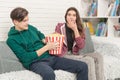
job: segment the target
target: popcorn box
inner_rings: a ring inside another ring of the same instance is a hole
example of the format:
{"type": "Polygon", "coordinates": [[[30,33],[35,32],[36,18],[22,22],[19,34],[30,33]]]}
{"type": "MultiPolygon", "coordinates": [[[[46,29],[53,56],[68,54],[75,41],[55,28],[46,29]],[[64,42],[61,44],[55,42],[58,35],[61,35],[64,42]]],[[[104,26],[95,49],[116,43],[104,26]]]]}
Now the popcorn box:
{"type": "Polygon", "coordinates": [[[54,50],[49,50],[49,53],[53,55],[57,55],[61,54],[61,51],[64,39],[64,35],[63,35],[56,33],[52,33],[54,34],[50,34],[46,36],[46,41],[49,42],[58,42],[59,44],[59,48],[55,49],[56,50],[52,49],[54,50]]]}

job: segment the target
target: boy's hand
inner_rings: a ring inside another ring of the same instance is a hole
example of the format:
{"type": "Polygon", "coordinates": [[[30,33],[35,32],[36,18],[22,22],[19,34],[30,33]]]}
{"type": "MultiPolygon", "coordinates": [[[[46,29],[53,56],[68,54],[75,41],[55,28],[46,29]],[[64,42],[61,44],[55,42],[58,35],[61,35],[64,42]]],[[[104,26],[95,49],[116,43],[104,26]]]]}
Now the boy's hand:
{"type": "Polygon", "coordinates": [[[48,49],[48,50],[57,49],[59,47],[59,43],[57,42],[48,42],[46,45],[48,49]]]}
{"type": "Polygon", "coordinates": [[[47,42],[44,38],[42,41],[45,45],[47,42]]]}

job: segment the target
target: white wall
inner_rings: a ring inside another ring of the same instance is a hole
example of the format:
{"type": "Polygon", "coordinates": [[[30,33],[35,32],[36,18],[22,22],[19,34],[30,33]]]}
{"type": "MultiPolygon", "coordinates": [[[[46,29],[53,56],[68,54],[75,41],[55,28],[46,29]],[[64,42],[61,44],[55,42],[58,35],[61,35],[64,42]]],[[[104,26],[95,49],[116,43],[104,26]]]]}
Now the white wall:
{"type": "Polygon", "coordinates": [[[79,4],[78,3],[79,0],[23,0],[25,1],[21,0],[0,0],[0,41],[5,41],[7,38],[7,34],[11,26],[13,26],[12,22],[9,16],[12,9],[14,9],[14,8],[19,6],[22,7],[26,8],[29,12],[29,20],[30,24],[34,25],[35,26],[41,31],[45,34],[48,34],[54,32],[54,29],[57,23],[60,22],[64,22],[64,15],[67,8],[73,6],[77,8],[78,8],[79,4]]]}

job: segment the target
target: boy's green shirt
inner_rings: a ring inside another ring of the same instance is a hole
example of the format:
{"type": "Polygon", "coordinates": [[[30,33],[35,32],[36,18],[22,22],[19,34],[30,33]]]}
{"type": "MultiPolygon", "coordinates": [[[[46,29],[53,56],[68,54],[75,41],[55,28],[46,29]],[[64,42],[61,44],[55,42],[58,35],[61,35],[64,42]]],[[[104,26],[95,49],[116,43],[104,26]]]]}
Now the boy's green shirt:
{"type": "Polygon", "coordinates": [[[33,61],[43,59],[41,58],[46,58],[50,56],[48,51],[44,53],[40,56],[37,55],[36,50],[40,49],[41,48],[45,45],[42,41],[42,39],[46,38],[45,37],[44,34],[43,34],[34,27],[32,25],[28,25],[28,30],[25,30],[21,31],[15,30],[15,26],[11,27],[11,28],[8,34],[8,38],[6,42],[7,42],[8,45],[19,59],[21,63],[22,63],[25,68],[29,69],[29,66],[33,61]]]}

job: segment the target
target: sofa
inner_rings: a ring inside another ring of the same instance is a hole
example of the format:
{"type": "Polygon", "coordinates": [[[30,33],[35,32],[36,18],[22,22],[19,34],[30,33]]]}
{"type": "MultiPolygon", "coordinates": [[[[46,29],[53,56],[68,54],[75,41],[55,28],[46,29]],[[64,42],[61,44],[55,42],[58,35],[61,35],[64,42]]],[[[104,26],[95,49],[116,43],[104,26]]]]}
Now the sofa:
{"type": "MultiPolygon", "coordinates": [[[[14,54],[8,46],[5,41],[0,41],[0,80],[2,80],[3,76],[1,76],[7,73],[8,74],[8,73],[15,74],[21,74],[23,73],[32,74],[36,75],[35,74],[25,69],[19,61],[15,54],[14,54]]],[[[90,29],[86,28],[86,38],[85,42],[86,40],[85,48],[84,46],[83,50],[80,51],[80,53],[85,53],[85,54],[87,53],[94,52],[94,48],[90,35],[89,30],[90,29]]],[[[55,72],[57,77],[56,76],[57,80],[76,80],[75,74],[60,70],[56,70],[55,72]]],[[[89,79],[91,80],[95,80],[97,78],[91,78],[93,79],[89,79]]],[[[93,64],[94,66],[94,63],[91,62],[91,66],[93,64]]],[[[7,76],[11,75],[10,74],[8,75],[7,76]]],[[[20,79],[23,80],[25,79],[20,79]]],[[[14,77],[13,75],[12,77],[14,77]]],[[[95,77],[94,75],[93,77],[95,77]]],[[[7,80],[6,78],[5,80],[7,80]]],[[[9,78],[8,80],[10,80],[9,78]]],[[[12,80],[14,80],[13,78],[12,80]]],[[[39,78],[38,80],[40,80],[39,78]]]]}
{"type": "MultiPolygon", "coordinates": [[[[113,45],[111,41],[110,43],[108,42],[112,40],[111,39],[105,38],[98,38],[97,36],[97,38],[93,36],[92,39],[91,39],[88,28],[87,27],[85,31],[86,35],[86,38],[85,43],[86,41],[85,47],[79,52],[82,53],[86,54],[88,53],[99,52],[102,56],[103,54],[104,62],[104,68],[105,80],[120,80],[120,66],[119,68],[120,62],[120,47],[119,47],[114,44],[113,45]]],[[[7,45],[5,41],[0,41],[0,80],[42,80],[42,78],[38,75],[32,72],[25,69],[19,61],[18,59],[7,45]]],[[[75,74],[60,70],[56,70],[55,72],[56,76],[56,80],[76,80],[75,74]]],[[[91,80],[95,80],[95,76],[92,76],[92,79],[88,79],[91,80]]],[[[91,62],[90,64],[93,65],[95,64],[91,62]]],[[[92,62],[92,59],[91,60],[92,62]]]]}
{"type": "MultiPolygon", "coordinates": [[[[0,80],[15,80],[16,77],[20,78],[16,80],[41,80],[43,79],[37,74],[36,74],[32,72],[25,69],[19,61],[18,59],[7,45],[5,41],[0,41],[0,80]],[[8,76],[7,77],[7,78],[3,76],[4,75],[8,76]],[[29,76],[31,76],[30,79],[29,78],[29,76]],[[22,77],[23,75],[24,77],[24,78],[22,77]]],[[[55,72],[57,77],[56,76],[57,80],[74,80],[76,79],[75,74],[60,70],[56,70],[55,72]],[[65,75],[62,75],[63,74],[65,75]]]]}

